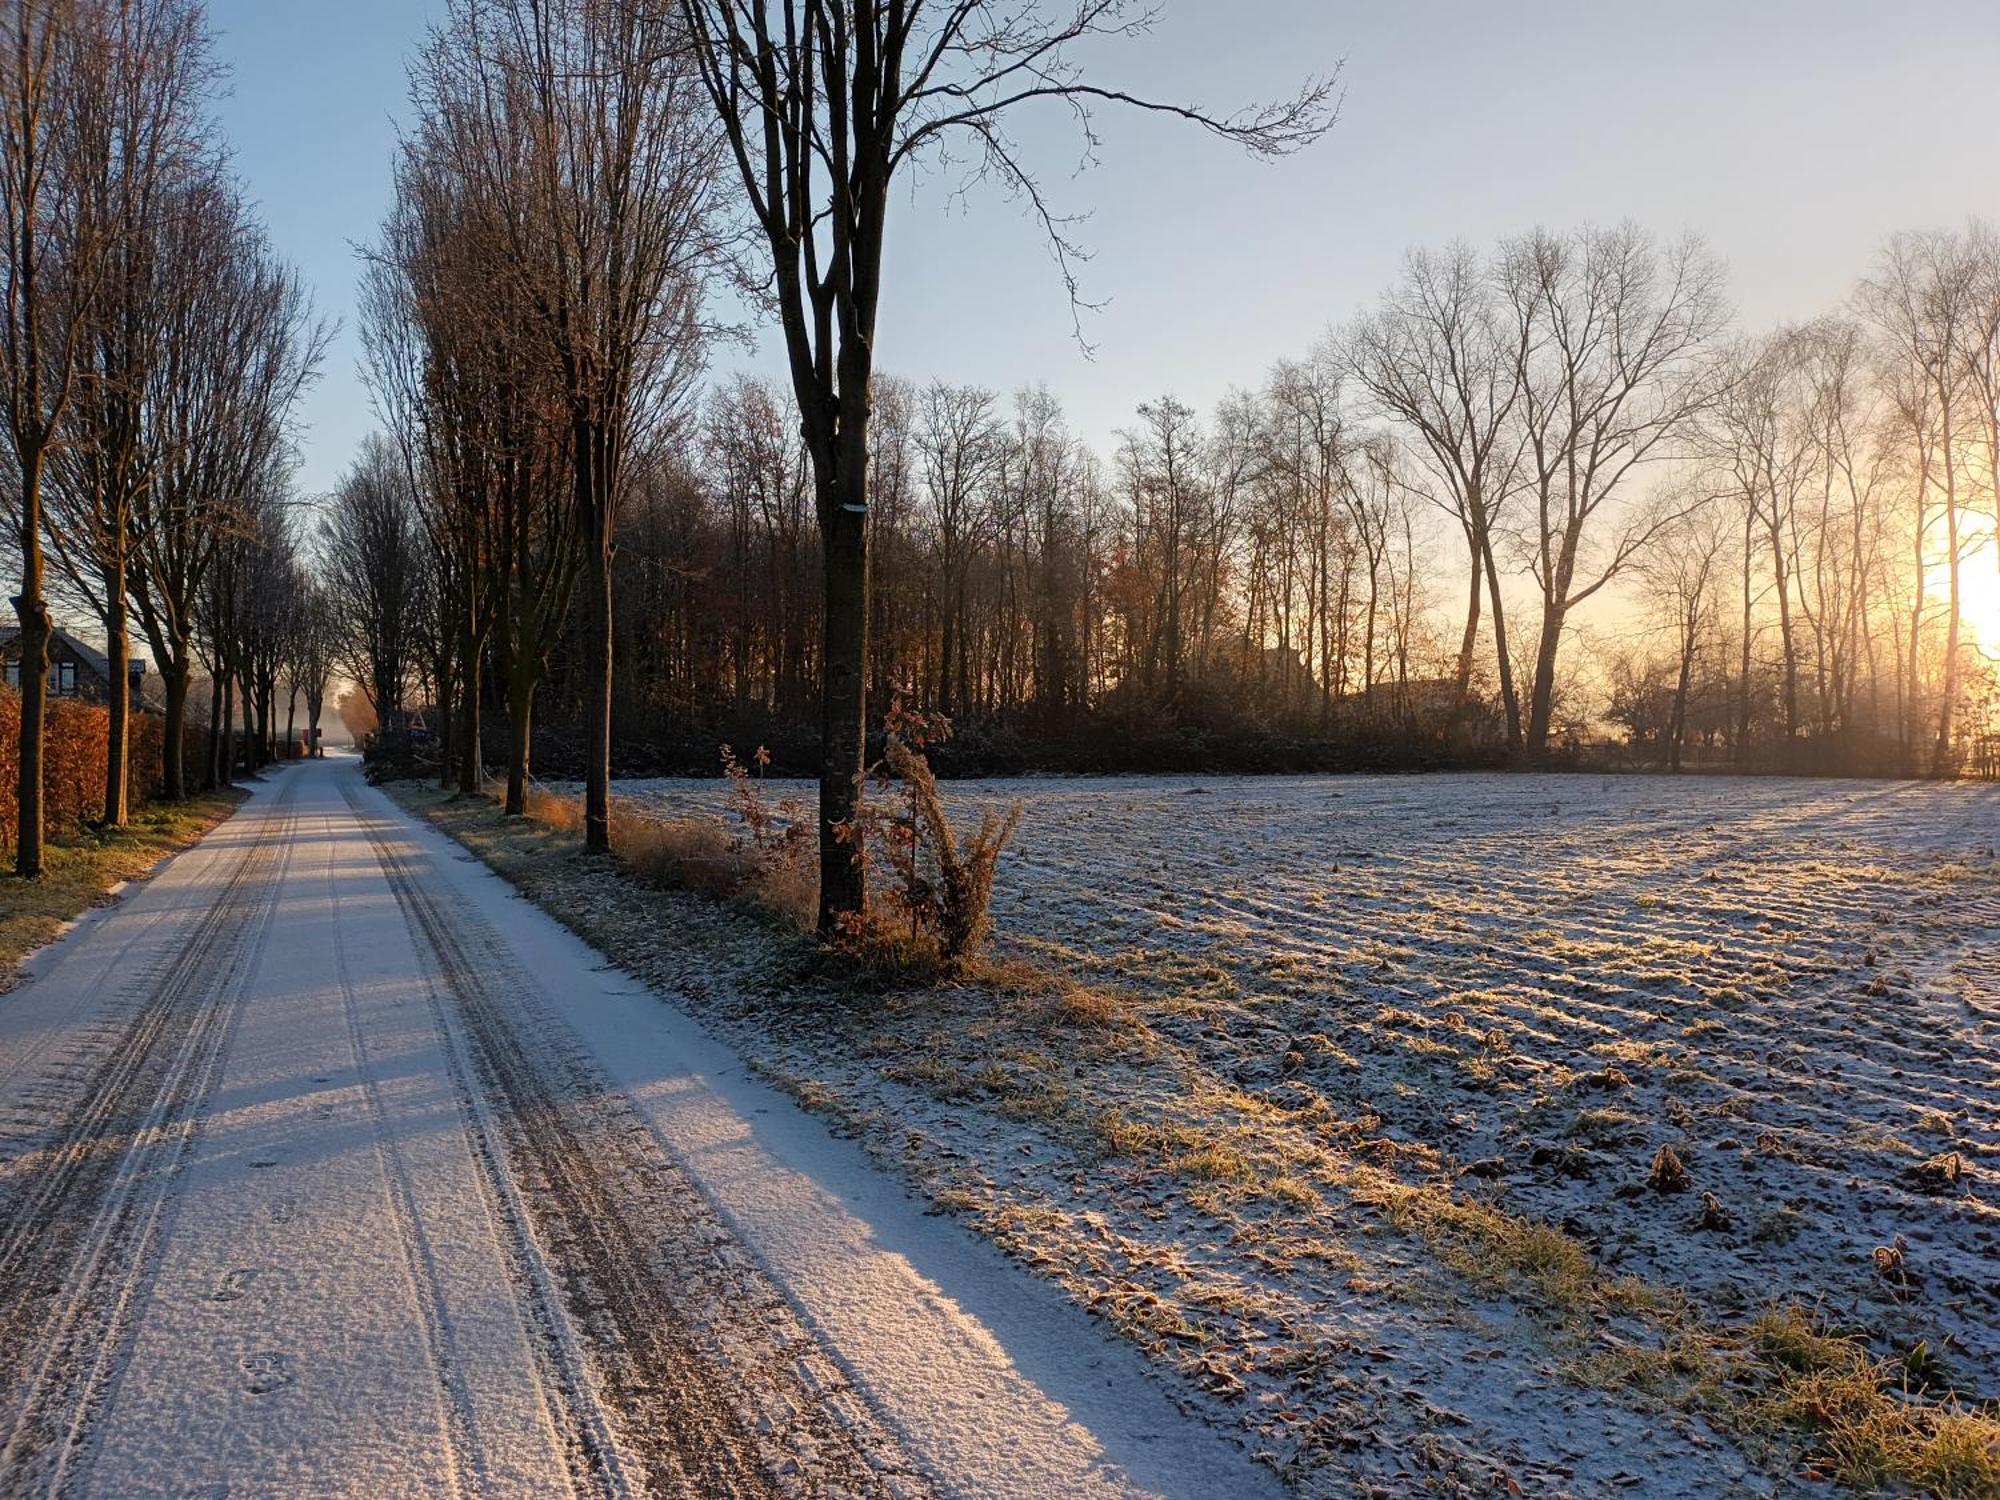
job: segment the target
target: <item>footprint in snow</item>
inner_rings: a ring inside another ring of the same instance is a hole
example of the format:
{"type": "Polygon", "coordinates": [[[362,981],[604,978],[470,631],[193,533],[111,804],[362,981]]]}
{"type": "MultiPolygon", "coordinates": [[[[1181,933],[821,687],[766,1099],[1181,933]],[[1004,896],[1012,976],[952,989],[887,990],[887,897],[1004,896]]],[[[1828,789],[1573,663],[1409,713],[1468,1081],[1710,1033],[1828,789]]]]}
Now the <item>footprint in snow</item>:
{"type": "Polygon", "coordinates": [[[267,1394],[291,1385],[295,1378],[286,1355],[275,1351],[261,1351],[243,1356],[239,1362],[244,1378],[244,1389],[251,1395],[267,1394]]]}
{"type": "Polygon", "coordinates": [[[246,1294],[257,1274],[254,1269],[238,1267],[228,1271],[220,1278],[212,1295],[212,1301],[223,1302],[238,1300],[246,1294]]]}

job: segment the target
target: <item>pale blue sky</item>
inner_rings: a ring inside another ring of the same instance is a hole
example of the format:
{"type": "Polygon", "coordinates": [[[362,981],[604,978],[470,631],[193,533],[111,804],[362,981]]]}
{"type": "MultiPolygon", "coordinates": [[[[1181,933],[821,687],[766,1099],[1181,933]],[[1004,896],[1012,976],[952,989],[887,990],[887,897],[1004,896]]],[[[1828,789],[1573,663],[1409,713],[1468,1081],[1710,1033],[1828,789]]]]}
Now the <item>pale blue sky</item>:
{"type": "MultiPolygon", "coordinates": [[[[1342,121],[1321,145],[1278,165],[1249,164],[1221,144],[1161,120],[1104,116],[1099,166],[1078,179],[1074,138],[1054,115],[1020,129],[1058,204],[1090,211],[1085,292],[1110,304],[1085,322],[1095,361],[1076,349],[1059,280],[1019,209],[988,189],[953,204],[947,180],[920,181],[896,202],[879,363],[902,375],[974,381],[1004,390],[1042,378],[1066,402],[1077,430],[1107,445],[1137,403],[1169,390],[1203,408],[1375,296],[1408,244],[1629,216],[1665,232],[1699,228],[1732,266],[1734,296],[1749,326],[1808,316],[1838,303],[1888,231],[2000,215],[1992,82],[2000,73],[2000,7],[1991,0],[1634,0],[1336,4],[1286,0],[1170,0],[1156,35],[1106,56],[1102,77],[1219,107],[1269,95],[1344,58],[1347,93],[1342,121]]],[[[352,241],[369,237],[385,208],[396,121],[406,113],[403,61],[436,5],[424,0],[210,0],[221,56],[235,75],[223,122],[279,249],[303,269],[322,310],[346,324],[306,410],[304,488],[326,489],[373,420],[355,366],[352,241]]],[[[767,354],[721,350],[721,367],[770,362],[767,354]]]]}

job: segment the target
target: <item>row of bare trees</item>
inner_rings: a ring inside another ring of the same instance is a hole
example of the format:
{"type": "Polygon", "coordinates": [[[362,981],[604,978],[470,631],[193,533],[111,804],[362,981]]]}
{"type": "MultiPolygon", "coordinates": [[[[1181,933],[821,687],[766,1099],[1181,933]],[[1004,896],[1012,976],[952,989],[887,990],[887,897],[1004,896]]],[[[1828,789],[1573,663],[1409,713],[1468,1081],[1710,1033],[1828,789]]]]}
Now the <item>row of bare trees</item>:
{"type": "Polygon", "coordinates": [[[189,691],[198,666],[247,713],[260,708],[267,737],[277,679],[310,677],[286,603],[312,591],[287,522],[288,416],[325,343],[295,276],[276,259],[231,177],[209,112],[218,81],[198,0],[8,0],[0,110],[0,214],[7,240],[0,266],[0,401],[6,415],[7,521],[18,550],[19,688],[22,697],[17,871],[39,874],[43,847],[41,776],[52,602],[93,620],[106,643],[113,692],[104,821],[115,826],[127,817],[128,698],[123,691],[136,619],[164,683],[166,797],[183,797],[191,783],[183,752],[189,691]]]}
{"type": "MultiPolygon", "coordinates": [[[[397,535],[419,537],[437,621],[402,665],[380,643],[363,675],[392,738],[402,678],[428,668],[460,786],[479,781],[482,683],[503,682],[510,741],[509,807],[521,807],[538,682],[560,635],[585,726],[585,828],[591,849],[607,847],[619,513],[635,492],[648,496],[647,524],[686,479],[709,290],[725,276],[763,296],[784,335],[790,392],[740,392],[761,411],[718,461],[736,470],[735,517],[783,530],[767,575],[781,596],[775,691],[795,703],[815,682],[821,733],[820,926],[830,932],[865,902],[865,872],[849,837],[859,815],[871,653],[873,500],[890,466],[876,461],[875,333],[892,185],[957,138],[970,139],[989,173],[1026,197],[1067,268],[1072,249],[1004,128],[1020,108],[1053,103],[1084,123],[1102,103],[1166,110],[1261,155],[1278,155],[1319,135],[1330,118],[1330,84],[1233,117],[1153,104],[1086,78],[1076,49],[1144,31],[1151,14],[1118,0],[1065,3],[804,0],[781,13],[737,0],[453,0],[412,72],[417,118],[398,161],[395,208],[368,260],[366,322],[372,381],[400,468],[397,535]],[[745,499],[776,451],[784,481],[745,499]]],[[[341,491],[331,526],[358,531],[362,490],[388,483],[386,455],[367,453],[341,491]]],[[[360,572],[390,572],[387,540],[379,554],[340,563],[343,592],[360,572]]]]}
{"type": "Polygon", "coordinates": [[[717,240],[719,144],[675,14],[615,0],[455,0],[411,69],[417,117],[397,160],[394,208],[367,260],[364,313],[369,375],[392,441],[363,455],[336,499],[331,532],[343,590],[360,594],[354,632],[367,666],[359,674],[386,729],[396,732],[406,666],[426,673],[460,786],[480,783],[483,662],[496,658],[510,727],[508,808],[522,809],[535,695],[555,635],[578,609],[588,665],[586,832],[591,849],[607,849],[613,647],[612,559],[618,512],[635,467],[672,436],[703,359],[706,291],[728,262],[717,240]],[[405,590],[426,600],[428,612],[400,613],[388,603],[405,590]],[[420,613],[433,629],[404,633],[420,613]]]}
{"type": "MultiPolygon", "coordinates": [[[[1123,701],[1194,713],[1252,715],[1318,734],[1480,715],[1493,683],[1506,747],[1539,757],[1549,746],[1572,614],[1615,582],[1695,501],[1692,492],[1648,483],[1649,472],[1687,462],[1728,377],[1720,352],[1725,313],[1718,269],[1693,240],[1664,246],[1632,226],[1510,239],[1484,258],[1463,247],[1411,255],[1401,282],[1375,308],[1203,418],[1170,395],[1141,405],[1107,465],[1070,432],[1046,391],[1023,391],[1011,407],[980,387],[872,381],[871,468],[863,499],[873,568],[868,686],[952,715],[1025,715],[1053,731],[1076,709],[1123,701]],[[1438,661],[1438,522],[1462,537],[1470,583],[1455,662],[1438,661]],[[1505,622],[1525,575],[1540,619],[1524,663],[1515,663],[1505,622]]],[[[668,603],[687,618],[660,620],[678,710],[753,699],[791,713],[827,643],[803,594],[815,563],[807,520],[813,466],[795,408],[771,386],[739,379],[711,395],[681,523],[703,533],[659,563],[704,580],[668,603]]]]}
{"type": "MultiPolygon", "coordinates": [[[[1959,714],[1982,677],[1967,630],[1952,631],[1951,577],[1992,528],[1990,369],[1961,334],[1947,463],[1942,396],[1880,309],[1951,304],[1907,282],[1915,267],[1990,257],[1987,231],[1896,240],[1843,313],[1753,340],[1729,335],[1717,269],[1693,242],[1661,244],[1626,226],[1415,255],[1380,304],[1204,417],[1168,396],[1142,405],[1106,462],[1070,431],[1051,395],[875,379],[868,506],[871,567],[867,694],[1051,737],[1076,728],[1078,711],[1149,707],[1207,722],[1257,723],[1320,739],[1442,730],[1530,760],[1613,716],[1646,750],[1677,764],[1685,747],[1742,765],[1948,770],[1966,750],[1959,714]]],[[[647,468],[622,540],[620,635],[638,670],[631,704],[646,725],[809,719],[823,650],[811,462],[787,391],[743,377],[717,384],[677,459],[647,468]]]]}

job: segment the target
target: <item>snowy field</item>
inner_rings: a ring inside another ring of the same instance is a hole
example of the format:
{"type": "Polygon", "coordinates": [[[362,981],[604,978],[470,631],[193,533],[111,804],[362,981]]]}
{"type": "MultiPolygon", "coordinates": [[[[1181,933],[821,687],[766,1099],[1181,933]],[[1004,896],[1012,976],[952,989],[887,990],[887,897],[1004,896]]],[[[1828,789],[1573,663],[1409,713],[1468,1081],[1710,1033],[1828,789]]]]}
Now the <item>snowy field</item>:
{"type": "MultiPolygon", "coordinates": [[[[891,1117],[932,1190],[1235,1409],[1271,1458],[1309,1491],[1344,1494],[1348,1465],[1398,1493],[1505,1490],[1692,1493],[1796,1484],[1739,1470],[1743,1447],[1679,1405],[1670,1421],[1647,1416],[1657,1363],[1638,1357],[1676,1317],[1724,1330],[1789,1301],[1886,1356],[1911,1353],[1918,1378],[1990,1401],[2000,1388],[2000,787],[1761,779],[1463,775],[1423,778],[1039,778],[946,785],[957,815],[1023,800],[1027,815],[995,896],[1001,942],[1131,995],[1165,1054],[1110,1068],[1005,1051],[981,1061],[979,1038],[927,1037],[916,1020],[868,1041],[888,1066],[816,1065],[856,1118],[891,1117]],[[1650,1314],[1628,1372],[1605,1367],[1605,1339],[1577,1340],[1555,1290],[1523,1339],[1519,1299],[1492,1294],[1479,1238],[1371,1184],[1368,1173],[1563,1230],[1606,1274],[1644,1287],[1650,1314]],[[1175,1173],[1078,1165],[1032,1101],[1061,1069],[1116,1101],[1132,1133],[1154,1132],[1175,1173]],[[1216,1131],[1214,1152],[1174,1135],[1177,1119],[1216,1131]]],[[[720,783],[648,780],[619,790],[665,813],[722,807],[720,783]]]]}

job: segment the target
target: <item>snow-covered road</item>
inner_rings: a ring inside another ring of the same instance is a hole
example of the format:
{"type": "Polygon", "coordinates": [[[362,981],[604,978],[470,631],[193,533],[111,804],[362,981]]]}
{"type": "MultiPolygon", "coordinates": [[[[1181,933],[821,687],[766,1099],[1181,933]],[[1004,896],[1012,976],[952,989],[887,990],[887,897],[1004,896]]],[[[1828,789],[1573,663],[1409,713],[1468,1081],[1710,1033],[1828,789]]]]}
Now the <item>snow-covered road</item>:
{"type": "Polygon", "coordinates": [[[147,1497],[513,1495],[1258,1496],[1269,1482],[1237,1449],[1179,1417],[1127,1349],[1110,1343],[1061,1298],[869,1169],[858,1151],[746,1076],[739,1060],[364,784],[351,759],[287,769],[199,846],[39,956],[0,1014],[0,1495],[147,1497]]]}

